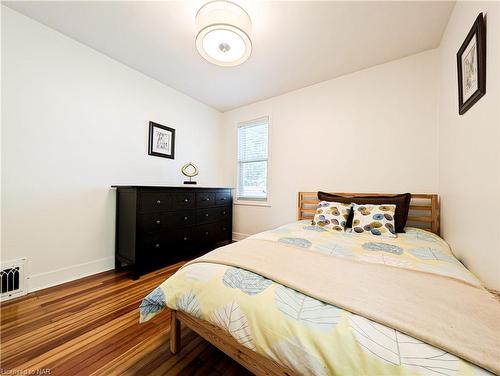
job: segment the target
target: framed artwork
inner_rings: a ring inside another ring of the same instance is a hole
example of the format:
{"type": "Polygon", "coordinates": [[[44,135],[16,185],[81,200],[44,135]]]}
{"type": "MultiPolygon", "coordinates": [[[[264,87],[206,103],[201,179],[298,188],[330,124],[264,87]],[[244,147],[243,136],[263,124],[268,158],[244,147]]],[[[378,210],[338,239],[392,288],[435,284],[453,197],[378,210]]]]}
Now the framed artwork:
{"type": "Polygon", "coordinates": [[[148,154],[154,156],[172,159],[174,159],[175,141],[175,129],[149,121],[149,141],[148,154]]]}
{"type": "Polygon", "coordinates": [[[480,12],[457,54],[458,86],[459,114],[462,115],[472,107],[486,92],[486,30],[482,12],[480,12]]]}

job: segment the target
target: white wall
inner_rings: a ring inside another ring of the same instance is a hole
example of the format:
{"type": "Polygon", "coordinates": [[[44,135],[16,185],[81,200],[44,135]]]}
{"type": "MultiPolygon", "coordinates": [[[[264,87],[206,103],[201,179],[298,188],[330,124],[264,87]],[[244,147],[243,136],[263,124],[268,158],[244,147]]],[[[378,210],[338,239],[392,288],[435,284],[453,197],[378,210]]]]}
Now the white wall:
{"type": "Polygon", "coordinates": [[[500,135],[500,2],[457,2],[442,40],[440,48],[440,59],[439,151],[440,170],[439,178],[442,218],[441,216],[442,234],[449,243],[457,256],[491,288],[500,290],[500,226],[498,221],[500,210],[500,165],[499,161],[500,135]],[[487,34],[487,93],[470,109],[463,115],[458,115],[456,54],[480,11],[486,14],[487,34]]]}
{"type": "Polygon", "coordinates": [[[113,268],[115,192],[109,187],[113,184],[177,184],[181,182],[180,166],[189,161],[197,163],[200,169],[199,182],[208,185],[218,185],[224,182],[224,173],[220,168],[220,113],[46,27],[6,7],[2,8],[2,260],[10,260],[25,256],[29,258],[28,271],[33,289],[113,268]],[[147,132],[149,119],[176,129],[176,157],[172,160],[147,155],[147,132]]]}
{"type": "Polygon", "coordinates": [[[39,288],[113,267],[115,194],[109,185],[123,183],[178,184],[182,179],[179,166],[191,159],[200,166],[199,182],[206,185],[235,185],[236,175],[236,127],[238,123],[267,115],[271,116],[270,135],[270,207],[240,206],[235,207],[234,235],[242,237],[295,220],[297,191],[325,189],[333,191],[440,192],[442,202],[442,232],[456,253],[489,287],[500,289],[500,233],[496,215],[500,210],[500,166],[499,161],[500,133],[499,63],[500,59],[499,3],[458,3],[455,8],[440,48],[378,66],[253,104],[222,114],[7,8],[2,7],[2,239],[2,261],[28,256],[32,288],[39,288]],[[488,29],[487,94],[463,116],[458,116],[455,54],[479,11],[487,12],[488,29]],[[176,128],[176,160],[170,160],[147,156],[147,124],[149,119],[176,128]]]}
{"type": "Polygon", "coordinates": [[[438,192],[438,125],[438,77],[437,50],[431,50],[423,53],[364,70],[224,113],[227,170],[231,172],[234,186],[236,179],[236,128],[238,123],[266,115],[271,115],[270,134],[270,183],[271,207],[237,206],[234,212],[235,220],[234,229],[236,238],[262,231],[296,219],[297,192],[302,191],[405,192],[438,192]]]}

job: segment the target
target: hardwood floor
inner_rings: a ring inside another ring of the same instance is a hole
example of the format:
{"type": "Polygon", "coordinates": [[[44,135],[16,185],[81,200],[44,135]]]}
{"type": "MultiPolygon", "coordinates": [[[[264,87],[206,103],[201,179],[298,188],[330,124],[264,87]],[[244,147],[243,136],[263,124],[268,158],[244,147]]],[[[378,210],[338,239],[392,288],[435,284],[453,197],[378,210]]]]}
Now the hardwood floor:
{"type": "Polygon", "coordinates": [[[125,272],[117,273],[110,271],[30,294],[25,297],[3,303],[1,307],[0,374],[12,370],[9,374],[95,375],[252,375],[248,371],[187,328],[182,329],[182,351],[176,355],[171,355],[169,349],[170,311],[166,311],[145,324],[140,324],[138,307],[142,298],[177,270],[182,263],[143,276],[137,281],[131,280],[125,272]],[[27,373],[26,370],[33,370],[38,373],[27,373]]]}

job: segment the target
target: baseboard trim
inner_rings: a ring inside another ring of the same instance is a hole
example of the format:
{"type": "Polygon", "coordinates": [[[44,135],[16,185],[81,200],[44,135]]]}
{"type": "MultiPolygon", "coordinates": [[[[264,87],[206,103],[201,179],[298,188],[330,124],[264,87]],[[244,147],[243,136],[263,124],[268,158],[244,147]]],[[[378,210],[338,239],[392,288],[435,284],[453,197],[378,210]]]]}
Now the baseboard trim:
{"type": "Polygon", "coordinates": [[[109,270],[114,269],[114,256],[100,259],[67,267],[57,269],[52,271],[29,275],[27,278],[28,292],[32,292],[46,288],[51,287],[78,279],[109,270]]]}
{"type": "Polygon", "coordinates": [[[237,232],[233,232],[232,235],[232,240],[235,241],[239,241],[244,239],[250,236],[250,234],[239,233],[237,232]]]}

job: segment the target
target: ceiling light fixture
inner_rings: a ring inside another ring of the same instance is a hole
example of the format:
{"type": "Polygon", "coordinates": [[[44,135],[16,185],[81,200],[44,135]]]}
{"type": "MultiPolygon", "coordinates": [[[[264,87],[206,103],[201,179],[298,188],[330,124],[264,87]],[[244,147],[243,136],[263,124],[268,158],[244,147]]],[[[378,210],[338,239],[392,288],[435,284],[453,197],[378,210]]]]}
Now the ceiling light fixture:
{"type": "Polygon", "coordinates": [[[221,0],[216,0],[207,3],[201,7],[196,15],[196,24],[197,28],[196,45],[197,49],[203,58],[212,63],[221,66],[234,66],[244,63],[249,57],[252,50],[252,44],[250,39],[251,31],[251,19],[244,9],[238,5],[229,1],[221,0]]]}

